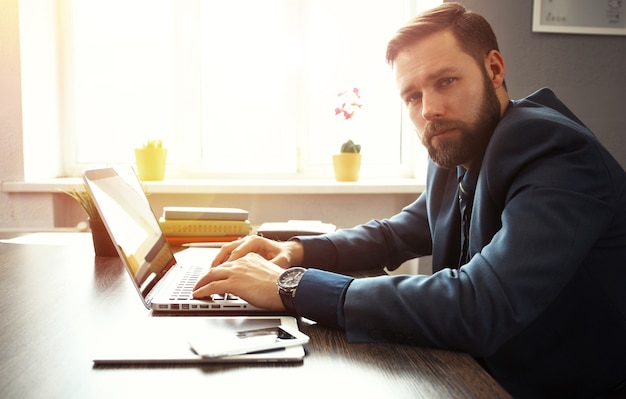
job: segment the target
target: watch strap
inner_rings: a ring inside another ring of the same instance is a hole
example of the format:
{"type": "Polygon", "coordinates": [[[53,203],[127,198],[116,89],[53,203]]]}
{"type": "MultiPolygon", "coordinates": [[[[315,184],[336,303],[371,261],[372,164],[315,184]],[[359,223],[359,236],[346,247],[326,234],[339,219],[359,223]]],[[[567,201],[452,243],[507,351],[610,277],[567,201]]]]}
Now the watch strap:
{"type": "Polygon", "coordinates": [[[295,303],[294,299],[295,295],[295,289],[291,292],[287,292],[281,289],[279,289],[279,294],[282,302],[289,314],[294,315],[298,314],[297,313],[295,307],[295,303]]]}

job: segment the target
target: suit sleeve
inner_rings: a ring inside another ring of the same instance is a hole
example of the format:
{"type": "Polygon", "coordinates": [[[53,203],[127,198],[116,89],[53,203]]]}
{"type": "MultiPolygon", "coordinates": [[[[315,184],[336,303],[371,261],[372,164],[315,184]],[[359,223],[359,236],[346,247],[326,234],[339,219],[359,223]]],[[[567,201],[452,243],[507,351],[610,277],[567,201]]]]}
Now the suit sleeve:
{"type": "Polygon", "coordinates": [[[391,270],[395,269],[405,261],[416,257],[430,255],[432,248],[428,220],[426,215],[425,194],[423,194],[415,201],[406,207],[398,214],[388,219],[374,220],[350,229],[346,229],[322,236],[308,236],[298,237],[304,247],[304,255],[303,266],[341,272],[387,267],[391,270]]]}

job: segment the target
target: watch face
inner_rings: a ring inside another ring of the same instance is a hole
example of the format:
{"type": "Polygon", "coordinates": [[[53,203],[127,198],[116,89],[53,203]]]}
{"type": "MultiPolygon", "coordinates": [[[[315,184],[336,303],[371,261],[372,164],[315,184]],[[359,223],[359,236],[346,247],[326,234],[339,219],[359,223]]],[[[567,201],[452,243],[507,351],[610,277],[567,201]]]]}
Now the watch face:
{"type": "Polygon", "coordinates": [[[282,273],[279,280],[280,286],[287,289],[292,288],[297,286],[303,275],[306,269],[298,267],[294,268],[291,268],[282,273]]]}

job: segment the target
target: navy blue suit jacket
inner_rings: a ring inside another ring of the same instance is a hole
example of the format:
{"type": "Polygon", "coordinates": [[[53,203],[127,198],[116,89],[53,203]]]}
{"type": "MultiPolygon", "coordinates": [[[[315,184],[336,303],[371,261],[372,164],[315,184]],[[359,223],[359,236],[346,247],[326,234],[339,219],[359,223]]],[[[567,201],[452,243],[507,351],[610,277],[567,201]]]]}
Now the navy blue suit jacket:
{"type": "Polygon", "coordinates": [[[479,358],[499,382],[517,397],[589,397],[617,385],[626,378],[626,174],[592,134],[548,89],[543,89],[522,100],[511,101],[484,154],[477,179],[470,228],[470,261],[458,268],[459,244],[458,173],[429,164],[426,191],[397,215],[321,237],[300,237],[305,249],[304,265],[341,272],[377,266],[396,267],[410,258],[433,254],[433,276],[389,276],[353,280],[345,292],[342,319],[350,341],[393,341],[465,351],[479,358]]]}

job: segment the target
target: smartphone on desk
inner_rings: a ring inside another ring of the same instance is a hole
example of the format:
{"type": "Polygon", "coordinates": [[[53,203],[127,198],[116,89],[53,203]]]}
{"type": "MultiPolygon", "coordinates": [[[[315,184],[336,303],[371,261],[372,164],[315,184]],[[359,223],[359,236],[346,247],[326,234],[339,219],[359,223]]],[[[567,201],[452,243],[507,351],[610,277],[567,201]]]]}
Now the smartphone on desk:
{"type": "Polygon", "coordinates": [[[283,325],[247,330],[235,331],[229,333],[209,334],[196,335],[189,338],[189,344],[192,350],[198,355],[204,358],[218,358],[265,351],[275,350],[297,345],[302,345],[308,343],[309,337],[298,330],[283,325]]]}

